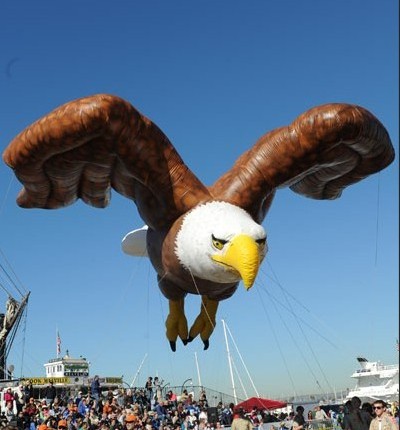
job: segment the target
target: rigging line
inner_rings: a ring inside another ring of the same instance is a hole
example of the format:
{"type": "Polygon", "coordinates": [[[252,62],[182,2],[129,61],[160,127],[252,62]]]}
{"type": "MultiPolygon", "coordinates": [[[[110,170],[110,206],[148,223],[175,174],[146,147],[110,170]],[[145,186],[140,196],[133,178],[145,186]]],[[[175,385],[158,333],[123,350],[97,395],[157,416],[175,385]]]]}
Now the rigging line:
{"type": "MultiPolygon", "coordinates": [[[[27,291],[13,269],[2,249],[0,247],[0,253],[7,264],[10,270],[14,277],[22,287],[26,293],[27,291]]],[[[24,295],[10,276],[6,270],[0,262],[0,266],[9,279],[11,283],[22,297],[24,295]]]]}
{"type": "Polygon", "coordinates": [[[24,361],[24,357],[26,340],[26,334],[28,311],[28,307],[26,306],[24,310],[24,314],[25,314],[22,332],[23,333],[22,338],[22,350],[21,361],[20,374],[20,378],[22,375],[22,373],[24,361]]]}
{"type": "MultiPolygon", "coordinates": [[[[302,324],[300,324],[300,320],[298,316],[294,314],[293,309],[285,293],[284,294],[285,300],[292,311],[296,322],[300,330],[315,361],[327,385],[332,392],[334,391],[329,382],[327,379],[325,372],[323,370],[321,365],[309,340],[304,331],[302,324]]],[[[317,379],[316,381],[318,385],[321,389],[322,391],[322,388],[319,383],[317,379]]],[[[275,278],[278,280],[279,286],[280,284],[278,278],[275,278]]],[[[276,276],[275,272],[273,276],[276,276]]],[[[283,289],[282,290],[284,293],[283,289]]]]}
{"type": "Polygon", "coordinates": [[[378,175],[377,195],[377,201],[376,220],[376,230],[375,235],[376,233],[375,244],[375,267],[377,266],[378,258],[378,247],[379,227],[379,223],[380,203],[380,180],[381,176],[380,171],[378,175]]]}
{"type": "MultiPolygon", "coordinates": [[[[34,362],[35,368],[42,367],[43,367],[43,363],[38,362],[36,357],[33,356],[29,354],[30,353],[25,351],[29,359],[34,362]]],[[[26,371],[29,376],[29,374],[31,375],[35,373],[29,365],[30,364],[28,364],[23,365],[27,368],[26,371]]],[[[27,376],[23,374],[22,373],[21,377],[27,376]]],[[[22,356],[18,355],[17,358],[19,358],[22,356]]],[[[19,345],[19,344],[20,343],[16,344],[19,345]]],[[[15,349],[14,350],[15,352],[15,349]]]]}
{"type": "Polygon", "coordinates": [[[283,290],[298,304],[309,313],[312,313],[309,308],[305,305],[295,296],[287,290],[282,286],[277,278],[277,276],[274,271],[268,259],[267,264],[268,264],[271,271],[275,278],[274,278],[270,275],[261,267],[261,272],[283,290]]]}
{"type": "Polygon", "coordinates": [[[12,296],[11,294],[3,284],[4,283],[0,282],[0,287],[6,292],[8,296],[12,297],[12,296]]]}
{"type": "MultiPolygon", "coordinates": [[[[267,311],[266,308],[264,301],[262,299],[259,289],[256,289],[260,299],[261,304],[270,326],[276,343],[281,357],[285,367],[291,383],[295,396],[297,395],[296,392],[297,392],[293,378],[289,369],[288,364],[284,355],[277,335],[271,320],[267,311]]],[[[277,312],[281,319],[286,329],[294,341],[295,346],[297,347],[297,344],[292,335],[289,329],[279,313],[280,312],[277,312]]]]}
{"type": "MultiPolygon", "coordinates": [[[[264,271],[262,269],[261,272],[270,279],[278,286],[279,286],[282,291],[291,298],[293,299],[293,301],[305,310],[316,320],[323,326],[328,329],[331,334],[338,338],[337,333],[334,332],[331,327],[330,327],[320,318],[315,314],[308,308],[295,296],[286,289],[283,286],[278,279],[276,274],[271,265],[269,261],[268,264],[272,272],[276,279],[273,278],[264,271]]],[[[316,332],[322,337],[334,346],[335,348],[340,349],[337,345],[332,343],[328,340],[322,335],[320,333],[316,332]]],[[[317,331],[313,327],[309,326],[312,330],[317,331]]],[[[308,323],[303,320],[304,324],[308,325],[308,323]]]]}
{"type": "MultiPolygon", "coordinates": [[[[201,308],[203,308],[211,325],[213,328],[214,331],[215,329],[215,325],[211,319],[211,318],[205,305],[203,302],[203,300],[201,300],[201,308]]],[[[192,273],[189,268],[189,271],[198,295],[201,297],[203,297],[199,291],[199,290],[196,283],[192,273]]]]}
{"type": "MultiPolygon", "coordinates": [[[[288,326],[287,326],[285,322],[284,321],[284,325],[288,332],[291,338],[293,343],[300,354],[310,373],[312,375],[317,386],[321,391],[322,394],[324,394],[324,391],[321,386],[318,380],[305,355],[302,349],[297,343],[295,338],[288,326]]],[[[269,318],[268,314],[265,309],[264,309],[268,319],[271,325],[271,321],[269,318]]],[[[293,315],[296,320],[296,316],[293,312],[293,315]]],[[[295,392],[296,392],[295,387],[293,387],[295,392]]],[[[267,294],[269,294],[268,291],[267,294]]],[[[278,344],[279,346],[279,341],[278,344]]]]}
{"type": "Polygon", "coordinates": [[[164,299],[163,301],[164,296],[162,294],[160,289],[158,289],[158,293],[159,301],[161,312],[160,311],[162,323],[164,323],[166,319],[165,316],[165,312],[163,307],[164,299]]]}
{"type": "MultiPolygon", "coordinates": [[[[291,309],[286,306],[281,302],[270,292],[268,292],[269,296],[284,309],[294,316],[300,319],[303,324],[305,325],[324,340],[336,349],[340,348],[332,342],[326,337],[316,330],[315,328],[302,318],[294,313],[292,309],[291,309]]],[[[264,292],[266,289],[264,290],[263,288],[264,292]]]]}
{"type": "Polygon", "coordinates": [[[17,333],[18,329],[22,316],[23,312],[17,316],[17,317],[14,323],[13,328],[10,334],[9,335],[10,340],[8,342],[6,346],[5,358],[7,359],[8,356],[13,343],[17,333]]]}
{"type": "Polygon", "coordinates": [[[257,388],[256,388],[252,378],[251,377],[247,367],[244,362],[243,358],[236,343],[230,330],[228,325],[225,323],[226,327],[229,334],[237,352],[244,368],[251,383],[255,392],[259,398],[259,394],[257,388]]]}
{"type": "MultiPolygon", "coordinates": [[[[33,362],[36,368],[41,367],[43,367],[43,363],[39,362],[37,358],[37,355],[32,355],[29,351],[29,349],[27,350],[24,349],[24,357],[25,355],[31,360],[29,361],[33,362]]],[[[23,356],[19,352],[17,348],[13,348],[13,356],[17,359],[19,359],[23,356]]],[[[27,374],[33,374],[34,372],[29,365],[30,364],[25,364],[25,367],[27,367],[27,374]]],[[[19,341],[15,344],[18,346],[22,343],[19,341]]]]}
{"type": "Polygon", "coordinates": [[[248,396],[242,380],[238,371],[238,369],[235,362],[231,356],[231,359],[235,373],[238,379],[244,394],[244,395],[247,400],[248,396]]]}

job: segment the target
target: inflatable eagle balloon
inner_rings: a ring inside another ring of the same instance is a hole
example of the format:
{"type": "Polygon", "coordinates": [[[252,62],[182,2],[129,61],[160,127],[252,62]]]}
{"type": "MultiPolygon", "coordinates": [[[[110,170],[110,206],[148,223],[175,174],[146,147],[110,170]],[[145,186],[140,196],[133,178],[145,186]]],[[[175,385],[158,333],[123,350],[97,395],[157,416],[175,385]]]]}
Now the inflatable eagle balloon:
{"type": "Polygon", "coordinates": [[[185,164],[169,140],[158,127],[126,101],[113,95],[95,95],[70,102],[56,109],[27,128],[10,143],[3,156],[24,187],[16,200],[21,207],[53,209],[70,205],[80,198],[87,204],[100,208],[108,206],[111,189],[134,201],[147,227],[129,233],[123,240],[123,250],[134,255],[148,255],[157,273],[159,287],[169,302],[169,312],[166,322],[166,335],[174,352],[178,336],[185,345],[200,334],[206,350],[215,325],[218,302],[232,296],[241,280],[247,290],[254,284],[259,267],[267,252],[266,233],[261,224],[271,204],[276,189],[287,186],[297,193],[316,199],[336,199],[345,187],[383,169],[394,160],[394,152],[388,133],[376,117],[362,107],[346,104],[327,104],[313,108],[302,114],[291,124],[266,133],[222,176],[211,186],[205,186],[185,164]],[[188,293],[202,295],[200,312],[189,330],[184,308],[185,297],[188,293]]]}

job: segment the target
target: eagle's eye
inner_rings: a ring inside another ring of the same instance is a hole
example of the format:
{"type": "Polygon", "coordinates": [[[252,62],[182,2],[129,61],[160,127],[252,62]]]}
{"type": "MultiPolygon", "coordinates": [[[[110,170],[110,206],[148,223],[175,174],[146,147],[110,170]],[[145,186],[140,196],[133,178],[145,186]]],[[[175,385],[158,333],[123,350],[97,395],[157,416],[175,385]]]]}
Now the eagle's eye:
{"type": "Polygon", "coordinates": [[[259,239],[256,240],[256,242],[262,249],[265,246],[266,242],[266,237],[259,239]]]}
{"type": "Polygon", "coordinates": [[[213,234],[212,236],[212,243],[215,249],[216,248],[218,250],[222,250],[224,246],[227,242],[227,240],[221,239],[216,238],[213,234]]]}

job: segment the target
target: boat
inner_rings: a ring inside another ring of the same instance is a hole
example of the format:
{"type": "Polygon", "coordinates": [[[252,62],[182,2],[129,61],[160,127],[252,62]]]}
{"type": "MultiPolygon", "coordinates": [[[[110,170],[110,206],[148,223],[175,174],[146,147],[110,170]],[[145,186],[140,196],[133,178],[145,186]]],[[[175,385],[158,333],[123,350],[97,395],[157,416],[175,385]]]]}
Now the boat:
{"type": "Polygon", "coordinates": [[[357,357],[357,360],[361,368],[358,369],[350,376],[356,379],[356,386],[347,393],[346,400],[348,400],[355,396],[359,397],[362,402],[369,402],[371,403],[378,399],[390,403],[395,401],[399,402],[399,364],[390,365],[386,365],[379,361],[371,362],[363,357],[357,357]]]}
{"type": "Polygon", "coordinates": [[[20,323],[28,302],[30,292],[28,292],[22,297],[21,301],[17,301],[14,297],[9,294],[6,304],[6,309],[4,313],[0,311],[0,387],[2,381],[6,381],[12,378],[14,367],[13,365],[7,366],[7,358],[11,348],[20,323]]]}
{"type": "MultiPolygon", "coordinates": [[[[65,355],[50,359],[47,363],[44,364],[46,377],[38,376],[21,377],[18,383],[24,385],[32,381],[33,388],[37,390],[40,398],[41,391],[52,381],[57,391],[61,391],[66,389],[74,391],[80,390],[84,391],[88,390],[93,379],[89,374],[90,362],[84,357],[75,358],[70,356],[67,349],[65,355]]],[[[111,390],[121,388],[123,383],[123,378],[118,376],[99,376],[99,381],[103,390],[111,390]]]]}

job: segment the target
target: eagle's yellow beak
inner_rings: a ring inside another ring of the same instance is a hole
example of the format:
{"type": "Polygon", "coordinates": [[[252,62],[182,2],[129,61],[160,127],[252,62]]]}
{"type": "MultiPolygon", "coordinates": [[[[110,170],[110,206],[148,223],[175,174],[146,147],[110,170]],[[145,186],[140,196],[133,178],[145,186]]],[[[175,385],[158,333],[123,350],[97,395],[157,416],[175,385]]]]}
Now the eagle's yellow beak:
{"type": "Polygon", "coordinates": [[[217,262],[234,269],[238,272],[243,281],[246,290],[249,290],[253,285],[259,269],[260,261],[259,245],[250,237],[246,235],[237,235],[230,243],[225,253],[220,255],[216,254],[212,256],[212,259],[217,262]]]}

